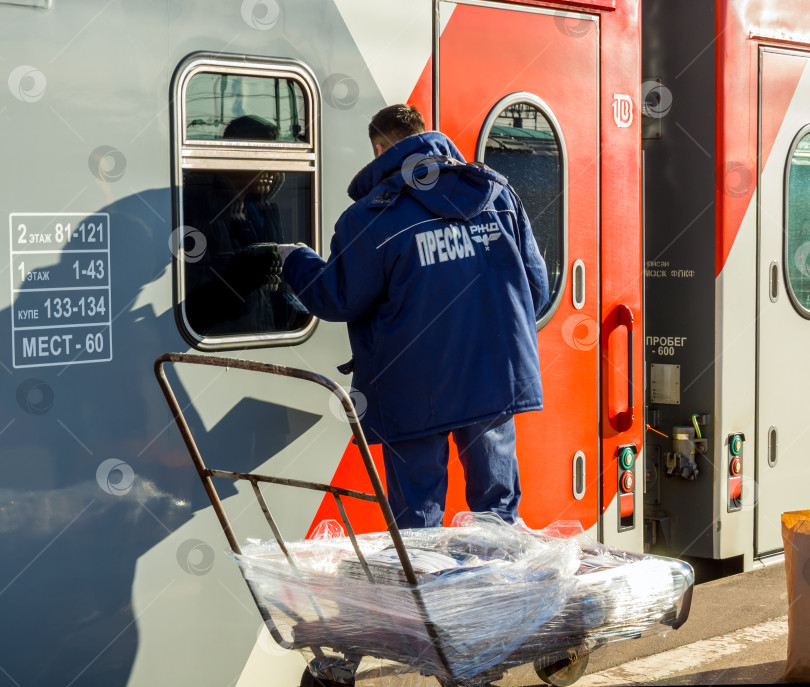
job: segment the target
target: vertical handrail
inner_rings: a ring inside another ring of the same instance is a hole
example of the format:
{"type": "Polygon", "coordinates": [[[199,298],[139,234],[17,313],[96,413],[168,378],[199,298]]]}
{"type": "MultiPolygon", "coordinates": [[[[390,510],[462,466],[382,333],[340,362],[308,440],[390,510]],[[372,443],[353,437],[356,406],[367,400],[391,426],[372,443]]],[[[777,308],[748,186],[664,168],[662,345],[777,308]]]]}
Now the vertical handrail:
{"type": "MultiPolygon", "coordinates": [[[[625,432],[632,427],[634,419],[634,386],[633,363],[633,326],[634,322],[632,310],[626,304],[619,304],[616,309],[616,320],[615,329],[625,326],[627,333],[627,408],[617,412],[613,415],[609,414],[611,410],[609,402],[608,417],[609,423],[618,432],[625,432]]],[[[609,364],[614,366],[614,361],[610,357],[609,364]]],[[[619,367],[614,367],[614,371],[618,371],[619,367]]]]}

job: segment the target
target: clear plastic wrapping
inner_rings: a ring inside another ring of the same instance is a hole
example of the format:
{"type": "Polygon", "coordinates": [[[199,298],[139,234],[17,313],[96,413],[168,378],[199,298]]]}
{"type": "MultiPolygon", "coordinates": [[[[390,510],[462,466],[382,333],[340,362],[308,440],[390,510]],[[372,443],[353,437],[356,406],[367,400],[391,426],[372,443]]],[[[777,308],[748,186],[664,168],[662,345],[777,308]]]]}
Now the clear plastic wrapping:
{"type": "Polygon", "coordinates": [[[608,643],[668,632],[680,626],[688,616],[695,574],[689,564],[675,559],[630,553],[604,546],[586,536],[578,522],[563,522],[533,533],[538,537],[554,539],[565,537],[578,544],[580,565],[575,576],[575,586],[563,609],[510,658],[515,665],[537,659],[543,667],[576,653],[588,653],[608,643]]]}
{"type": "Polygon", "coordinates": [[[337,656],[355,667],[364,656],[397,661],[403,669],[460,681],[483,675],[499,676],[509,666],[539,660],[544,666],[572,652],[585,653],[607,642],[668,630],[676,621],[686,589],[692,587],[691,567],[677,561],[638,556],[608,549],[586,539],[577,526],[533,531],[522,525],[508,525],[495,515],[464,513],[456,517],[452,527],[400,531],[419,582],[412,588],[405,580],[401,565],[388,532],[356,536],[362,559],[336,522],[323,523],[314,538],[286,545],[294,566],[276,543],[248,545],[236,559],[264,617],[272,620],[274,638],[286,647],[303,651],[308,656],[337,656]]]}

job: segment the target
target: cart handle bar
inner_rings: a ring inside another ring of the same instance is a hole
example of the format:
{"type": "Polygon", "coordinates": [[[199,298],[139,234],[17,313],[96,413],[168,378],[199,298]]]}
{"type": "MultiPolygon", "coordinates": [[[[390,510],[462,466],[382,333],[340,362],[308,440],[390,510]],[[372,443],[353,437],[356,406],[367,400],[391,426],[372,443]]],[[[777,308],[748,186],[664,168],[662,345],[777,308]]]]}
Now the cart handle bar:
{"type": "Polygon", "coordinates": [[[289,559],[287,548],[258,489],[258,482],[267,482],[331,493],[335,498],[352,542],[360,560],[363,558],[340,500],[340,495],[375,502],[379,505],[394,546],[399,556],[405,577],[409,584],[416,587],[417,580],[370,452],[351,399],[342,387],[324,376],[301,369],[261,362],[195,354],[165,353],[155,360],[154,371],[173,416],[232,550],[236,554],[242,553],[233,530],[211,478],[216,477],[245,480],[250,482],[280,547],[289,559]],[[303,379],[325,387],[338,397],[342,405],[374,491],[373,495],[324,484],[255,474],[211,470],[206,467],[178,401],[167,378],[164,367],[166,363],[182,363],[247,370],[303,379]]]}

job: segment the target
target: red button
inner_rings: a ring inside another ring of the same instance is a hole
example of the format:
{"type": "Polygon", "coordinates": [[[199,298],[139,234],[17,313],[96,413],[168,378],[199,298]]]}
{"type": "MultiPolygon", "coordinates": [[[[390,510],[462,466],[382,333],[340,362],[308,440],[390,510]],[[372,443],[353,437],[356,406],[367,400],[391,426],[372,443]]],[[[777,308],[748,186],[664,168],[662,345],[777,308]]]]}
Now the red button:
{"type": "Polygon", "coordinates": [[[621,479],[621,484],[623,491],[627,492],[631,492],[633,488],[634,484],[634,479],[632,471],[625,471],[621,479]]]}

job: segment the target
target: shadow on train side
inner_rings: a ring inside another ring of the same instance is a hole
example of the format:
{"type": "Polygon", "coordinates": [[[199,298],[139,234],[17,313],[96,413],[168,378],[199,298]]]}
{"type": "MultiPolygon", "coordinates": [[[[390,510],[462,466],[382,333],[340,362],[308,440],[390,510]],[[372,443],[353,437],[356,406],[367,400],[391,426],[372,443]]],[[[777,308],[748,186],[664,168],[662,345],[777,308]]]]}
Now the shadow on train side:
{"type": "MultiPolygon", "coordinates": [[[[170,208],[170,189],[155,189],[127,197],[100,210],[110,216],[110,245],[111,307],[113,358],[107,362],[12,368],[12,337],[4,337],[0,347],[0,447],[0,613],[4,628],[0,651],[0,685],[126,685],[139,647],[139,632],[133,607],[133,587],[138,559],[210,504],[189,459],[152,372],[153,360],[164,351],[188,349],[178,333],[171,306],[171,271],[168,221],[156,222],[147,208],[170,208]]],[[[242,398],[208,432],[181,384],[173,384],[200,446],[228,446],[228,453],[215,468],[253,470],[313,425],[321,417],[253,398],[242,398]]],[[[24,325],[13,305],[0,314],[17,329],[24,325]]],[[[71,271],[77,254],[62,252],[55,265],[71,271]]],[[[32,330],[32,336],[71,334],[71,329],[32,330]]],[[[51,325],[44,308],[39,308],[37,325],[51,325]]],[[[54,290],[52,298],[63,298],[77,292],[54,290]]],[[[234,491],[230,484],[220,489],[223,498],[234,491]]]]}

